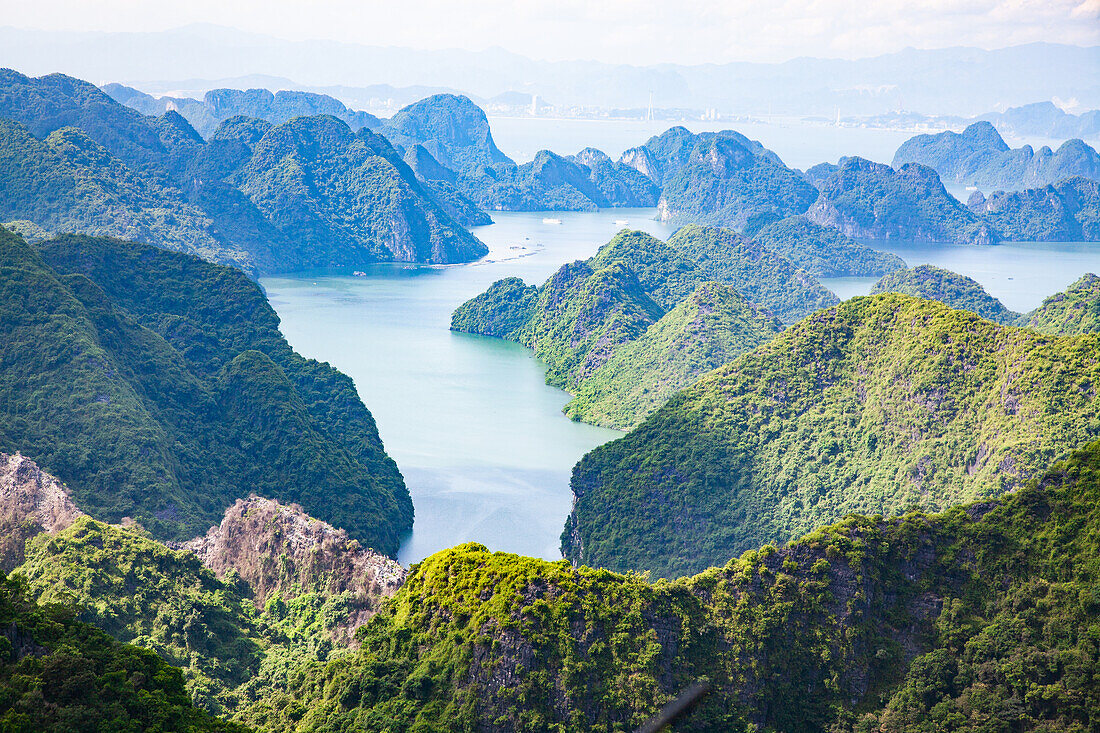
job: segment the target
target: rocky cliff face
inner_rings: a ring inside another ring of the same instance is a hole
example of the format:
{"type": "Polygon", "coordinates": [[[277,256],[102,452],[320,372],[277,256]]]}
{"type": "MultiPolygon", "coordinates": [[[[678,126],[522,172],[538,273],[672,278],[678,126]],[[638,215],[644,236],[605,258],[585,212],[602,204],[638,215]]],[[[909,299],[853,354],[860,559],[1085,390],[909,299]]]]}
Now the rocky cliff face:
{"type": "Polygon", "coordinates": [[[287,600],[305,593],[316,593],[328,596],[348,594],[350,613],[337,635],[351,637],[352,631],[375,613],[381,600],[394,594],[404,581],[407,572],[398,563],[361,545],[344,531],[307,515],[300,506],[253,496],[229,507],[222,522],[203,535],[178,546],[192,552],[220,578],[234,570],[251,588],[253,600],[261,609],[267,599],[276,594],[287,600]]]}
{"type": "Polygon", "coordinates": [[[24,544],[28,539],[43,532],[55,533],[71,525],[82,513],[71,500],[68,490],[55,478],[42,470],[32,461],[18,454],[0,453],[0,571],[9,572],[24,561],[24,544]]]}

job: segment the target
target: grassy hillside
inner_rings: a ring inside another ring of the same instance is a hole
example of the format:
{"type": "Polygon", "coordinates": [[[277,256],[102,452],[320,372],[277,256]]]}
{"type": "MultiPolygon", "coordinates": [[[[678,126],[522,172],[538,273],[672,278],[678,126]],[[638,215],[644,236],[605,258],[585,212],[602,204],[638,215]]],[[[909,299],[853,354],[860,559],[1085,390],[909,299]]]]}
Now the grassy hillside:
{"type": "Polygon", "coordinates": [[[0,349],[0,451],[23,453],[69,484],[77,505],[94,516],[116,522],[129,515],[161,538],[185,539],[207,529],[233,500],[254,491],[301,504],[316,515],[346,527],[357,538],[385,553],[396,552],[399,537],[412,523],[412,503],[394,462],[385,454],[372,417],[359,400],[350,379],[328,366],[295,355],[278,331],[278,319],[258,287],[238,271],[146,245],[72,235],[43,242],[40,254],[15,235],[0,231],[0,327],[3,337],[0,349]]]}
{"type": "Polygon", "coordinates": [[[392,730],[484,731],[630,731],[691,683],[705,679],[712,689],[699,706],[675,724],[676,731],[747,730],[821,731],[1088,730],[1100,719],[1096,600],[1100,552],[1100,444],[1094,443],[1011,497],[931,515],[912,513],[898,519],[853,516],[780,549],[768,545],[694,577],[651,585],[641,577],[516,557],[469,544],[439,553],[419,564],[390,607],[362,630],[359,655],[336,659],[317,672],[300,676],[283,709],[305,710],[296,731],[392,730]]]}
{"type": "Polygon", "coordinates": [[[651,326],[638,338],[616,349],[608,360],[584,380],[564,410],[571,418],[619,429],[632,428],[666,402],[674,394],[704,373],[721,365],[769,340],[782,330],[782,323],[747,304],[730,286],[712,282],[705,282],[651,326]]]}
{"type": "Polygon", "coordinates": [[[1005,325],[1017,324],[1023,316],[1007,309],[998,299],[988,294],[979,283],[968,277],[930,265],[922,265],[911,269],[904,269],[893,272],[880,279],[871,289],[870,294],[893,292],[939,301],[959,310],[967,310],[989,320],[1005,325]]]}
{"type": "Polygon", "coordinates": [[[786,258],[794,265],[817,277],[856,277],[883,276],[895,270],[906,268],[904,261],[894,254],[876,251],[842,234],[832,227],[823,227],[801,216],[787,218],[764,227],[754,234],[753,238],[769,250],[786,258]]]}
{"type": "Polygon", "coordinates": [[[1088,272],[1063,292],[1046,299],[1041,306],[1027,315],[1024,325],[1040,332],[1052,335],[1066,334],[1073,335],[1100,331],[1100,278],[1088,272]]]}
{"type": "Polygon", "coordinates": [[[1099,435],[1098,396],[1087,386],[1100,377],[1099,336],[1049,338],[1031,331],[1001,326],[936,302],[887,294],[853,299],[804,320],[770,342],[711,373],[681,393],[624,438],[591,451],[574,469],[572,487],[577,498],[563,537],[563,551],[572,561],[612,568],[644,570],[671,577],[691,573],[758,544],[784,541],[852,512],[889,515],[915,508],[934,510],[1012,490],[1025,483],[1060,453],[1099,435]]]}
{"type": "Polygon", "coordinates": [[[729,229],[688,225],[678,230],[668,243],[685,257],[694,262],[707,278],[731,285],[747,300],[769,311],[785,323],[792,323],[816,310],[834,305],[840,300],[812,276],[781,256],[765,249],[760,243],[737,234],[729,229]]]}

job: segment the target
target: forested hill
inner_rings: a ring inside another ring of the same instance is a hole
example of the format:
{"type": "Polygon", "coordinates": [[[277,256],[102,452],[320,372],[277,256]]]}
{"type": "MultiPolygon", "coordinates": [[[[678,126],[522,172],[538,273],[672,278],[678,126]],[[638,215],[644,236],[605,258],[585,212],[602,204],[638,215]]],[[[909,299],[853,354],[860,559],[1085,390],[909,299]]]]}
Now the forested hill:
{"type": "Polygon", "coordinates": [[[913,508],[936,509],[1009,491],[1024,484],[1060,453],[1100,435],[1098,396],[1086,386],[1100,377],[1100,334],[1054,338],[1023,329],[1001,326],[936,302],[895,294],[856,298],[808,317],[763,346],[710,373],[671,400],[626,437],[592,450],[574,469],[572,485],[577,500],[563,536],[563,553],[575,562],[673,577],[694,572],[763,542],[781,542],[852,512],[891,515],[913,508]]]}
{"type": "Polygon", "coordinates": [[[688,225],[667,242],[638,231],[622,231],[588,260],[566,264],[540,287],[526,286],[516,277],[500,281],[453,311],[451,330],[509,339],[528,346],[547,364],[547,381],[578,395],[565,409],[572,417],[614,427],[631,427],[707,369],[713,368],[766,341],[781,329],[781,323],[837,303],[837,297],[787,260],[728,230],[688,225]]]}
{"type": "Polygon", "coordinates": [[[174,110],[152,118],[122,105],[91,84],[58,74],[33,79],[10,70],[0,70],[0,121],[0,154],[0,216],[6,221],[23,219],[47,231],[76,232],[132,238],[241,267],[254,275],[315,267],[355,267],[380,261],[448,263],[472,261],[488,251],[456,218],[479,217],[466,200],[422,182],[385,139],[364,128],[354,133],[347,123],[329,116],[298,117],[277,125],[256,119],[228,118],[205,140],[174,110]]]}
{"type": "Polygon", "coordinates": [[[206,530],[234,500],[255,493],[300,503],[315,515],[348,529],[352,536],[388,555],[396,552],[399,537],[411,526],[412,504],[397,467],[385,452],[372,417],[359,399],[350,379],[326,364],[305,359],[293,351],[278,330],[278,318],[257,285],[236,270],[142,244],[72,235],[43,242],[37,251],[16,235],[0,230],[0,307],[3,311],[0,368],[0,451],[20,451],[69,484],[79,508],[112,523],[131,516],[159,538],[185,539],[206,530]]]}
{"type": "Polygon", "coordinates": [[[1023,316],[1008,309],[996,298],[992,296],[976,281],[960,274],[930,265],[921,265],[915,268],[897,270],[883,277],[872,287],[870,294],[894,292],[940,301],[955,309],[970,311],[986,319],[1005,325],[1017,325],[1023,316]]]}
{"type": "Polygon", "coordinates": [[[1100,444],[1093,443],[1010,497],[930,515],[911,513],[902,518],[852,516],[779,549],[768,545],[692,577],[653,585],[641,577],[490,552],[480,545],[465,545],[436,554],[418,565],[392,604],[363,630],[361,651],[297,678],[285,710],[305,710],[293,723],[297,731],[404,730],[515,730],[618,731],[635,729],[691,684],[704,679],[711,689],[698,706],[675,723],[678,731],[784,730],[791,731],[1089,730],[1100,718],[1100,681],[1097,677],[1096,602],[1100,539],[1100,444]]]}

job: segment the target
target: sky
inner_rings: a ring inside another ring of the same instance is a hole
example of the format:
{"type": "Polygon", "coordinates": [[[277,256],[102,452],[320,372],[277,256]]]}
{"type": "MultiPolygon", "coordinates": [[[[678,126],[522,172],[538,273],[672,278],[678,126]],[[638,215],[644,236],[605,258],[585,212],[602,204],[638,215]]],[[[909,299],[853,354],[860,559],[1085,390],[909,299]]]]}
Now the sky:
{"type": "Polygon", "coordinates": [[[1087,45],[1100,45],[1100,0],[473,0],[190,0],[180,3],[157,0],[0,0],[0,17],[4,25],[52,30],[157,31],[195,23],[211,23],[294,40],[325,39],[372,45],[404,46],[423,49],[500,47],[535,59],[558,60],[584,59],[643,65],[662,63],[694,64],[739,61],[776,62],[800,56],[859,58],[910,48],[938,48],[964,45],[989,49],[1039,41],[1087,45]]]}

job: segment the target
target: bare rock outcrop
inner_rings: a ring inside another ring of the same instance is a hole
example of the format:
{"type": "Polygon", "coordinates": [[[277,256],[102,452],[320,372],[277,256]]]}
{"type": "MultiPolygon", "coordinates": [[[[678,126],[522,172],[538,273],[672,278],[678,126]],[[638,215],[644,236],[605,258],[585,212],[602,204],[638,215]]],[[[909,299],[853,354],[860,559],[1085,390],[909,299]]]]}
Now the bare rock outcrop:
{"type": "Polygon", "coordinates": [[[39,468],[37,464],[19,454],[0,453],[0,570],[7,573],[23,562],[25,542],[41,532],[55,533],[68,527],[83,513],[75,506],[65,486],[57,479],[39,468]]]}
{"type": "Polygon", "coordinates": [[[354,629],[371,617],[383,599],[393,595],[405,580],[406,570],[392,559],[363,547],[343,530],[311,517],[298,504],[285,504],[252,495],[229,507],[220,525],[213,527],[204,535],[176,546],[192,552],[220,578],[234,570],[250,587],[257,607],[262,608],[269,597],[278,593],[285,601],[312,592],[327,596],[347,594],[349,615],[334,635],[351,637],[354,629]]]}

